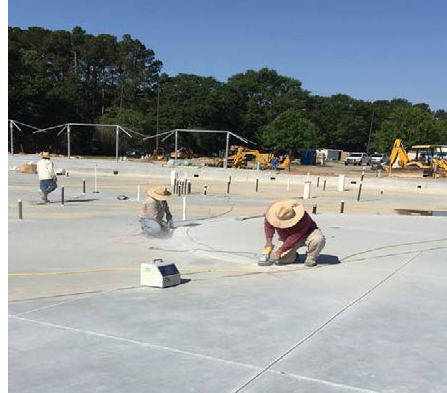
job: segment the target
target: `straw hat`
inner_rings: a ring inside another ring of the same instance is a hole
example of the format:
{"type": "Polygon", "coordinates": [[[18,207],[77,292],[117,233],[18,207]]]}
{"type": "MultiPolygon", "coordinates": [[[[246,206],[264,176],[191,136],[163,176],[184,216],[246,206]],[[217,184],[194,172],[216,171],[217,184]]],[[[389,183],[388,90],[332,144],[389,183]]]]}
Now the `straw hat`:
{"type": "Polygon", "coordinates": [[[165,186],[160,186],[162,187],[156,187],[152,189],[150,189],[147,193],[147,195],[157,200],[163,201],[168,199],[171,195],[171,191],[170,193],[165,186]]]}
{"type": "Polygon", "coordinates": [[[288,228],[293,226],[301,220],[305,212],[303,206],[293,199],[289,199],[275,202],[268,207],[266,211],[265,216],[268,222],[273,226],[277,228],[288,228]]]}
{"type": "Polygon", "coordinates": [[[42,158],[48,158],[49,160],[50,156],[50,153],[48,152],[42,152],[41,155],[42,158]]]}

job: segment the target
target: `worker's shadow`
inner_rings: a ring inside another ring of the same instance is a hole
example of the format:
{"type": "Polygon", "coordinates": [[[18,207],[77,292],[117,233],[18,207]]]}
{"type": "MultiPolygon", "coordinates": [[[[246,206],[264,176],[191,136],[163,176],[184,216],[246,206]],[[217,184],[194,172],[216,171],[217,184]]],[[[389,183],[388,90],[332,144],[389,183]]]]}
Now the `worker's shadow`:
{"type": "MultiPolygon", "coordinates": [[[[319,265],[333,265],[341,263],[338,257],[339,256],[328,254],[320,254],[317,261],[319,265]]],[[[294,263],[300,264],[304,264],[306,258],[306,254],[302,255],[300,254],[297,262],[294,263]]]]}

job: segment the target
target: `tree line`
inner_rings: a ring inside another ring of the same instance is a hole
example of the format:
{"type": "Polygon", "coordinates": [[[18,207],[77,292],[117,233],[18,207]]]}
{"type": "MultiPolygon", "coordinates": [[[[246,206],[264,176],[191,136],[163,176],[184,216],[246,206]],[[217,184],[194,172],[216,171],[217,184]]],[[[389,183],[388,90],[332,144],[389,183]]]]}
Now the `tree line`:
{"type": "MultiPolygon", "coordinates": [[[[352,151],[390,151],[395,138],[402,138],[407,147],[416,144],[447,144],[447,112],[443,110],[432,111],[426,103],[412,103],[402,98],[370,102],[339,94],[327,97],[312,94],[303,88],[300,80],[280,75],[273,69],[248,70],[229,77],[225,83],[214,78],[181,73],[173,77],[162,72],[163,62],[155,58],[155,53],[139,40],[125,34],[120,41],[116,36],[107,34],[91,35],[78,26],[71,31],[53,31],[39,27],[24,29],[8,27],[8,46],[9,118],[42,128],[70,122],[100,124],[119,124],[147,136],[177,128],[230,130],[257,143],[257,148],[276,152],[282,150],[293,154],[303,149],[330,148],[352,151]]],[[[114,133],[101,127],[84,127],[71,132],[72,150],[79,154],[109,155],[114,153],[114,133]]],[[[66,153],[66,143],[64,134],[57,136],[57,129],[46,133],[33,134],[28,131],[14,133],[14,142],[28,153],[48,149],[54,152],[66,153]]],[[[180,145],[191,149],[198,153],[211,155],[226,146],[224,138],[218,134],[181,134],[180,145]]],[[[136,135],[133,139],[123,138],[122,149],[139,146],[154,149],[154,139],[144,140],[136,135]]],[[[159,144],[167,150],[173,150],[173,142],[169,139],[159,144]]]]}

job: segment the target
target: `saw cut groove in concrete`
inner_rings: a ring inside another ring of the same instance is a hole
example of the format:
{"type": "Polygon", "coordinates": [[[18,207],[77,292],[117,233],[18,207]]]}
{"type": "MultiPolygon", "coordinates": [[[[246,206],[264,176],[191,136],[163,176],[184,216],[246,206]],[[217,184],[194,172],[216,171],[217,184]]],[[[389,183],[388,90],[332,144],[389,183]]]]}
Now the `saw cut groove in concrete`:
{"type": "Polygon", "coordinates": [[[85,334],[107,339],[122,341],[144,347],[150,347],[196,357],[198,358],[220,362],[240,366],[247,368],[259,370],[259,367],[247,364],[224,359],[222,359],[206,355],[178,349],[140,341],[127,338],[110,335],[92,331],[70,327],[53,323],[35,320],[14,315],[9,315],[10,318],[41,325],[85,334]]]}
{"type": "Polygon", "coordinates": [[[279,362],[296,349],[307,341],[316,334],[323,329],[335,319],[350,308],[367,296],[384,283],[409,264],[422,253],[418,253],[396,269],[390,274],[380,281],[366,292],[359,297],[355,300],[343,308],[330,318],[323,324],[301,340],[280,356],[271,363],[243,385],[234,391],[234,393],[240,392],[258,378],[265,372],[279,362]]]}

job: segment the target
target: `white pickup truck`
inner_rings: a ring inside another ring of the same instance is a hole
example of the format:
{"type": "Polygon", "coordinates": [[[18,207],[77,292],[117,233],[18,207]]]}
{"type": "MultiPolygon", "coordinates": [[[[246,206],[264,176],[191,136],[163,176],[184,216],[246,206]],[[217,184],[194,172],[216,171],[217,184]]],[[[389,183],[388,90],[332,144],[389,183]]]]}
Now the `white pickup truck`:
{"type": "Polygon", "coordinates": [[[348,157],[345,159],[344,164],[347,165],[351,164],[354,165],[370,165],[371,161],[371,157],[369,157],[366,153],[360,152],[356,152],[352,153],[349,153],[348,157]]]}

